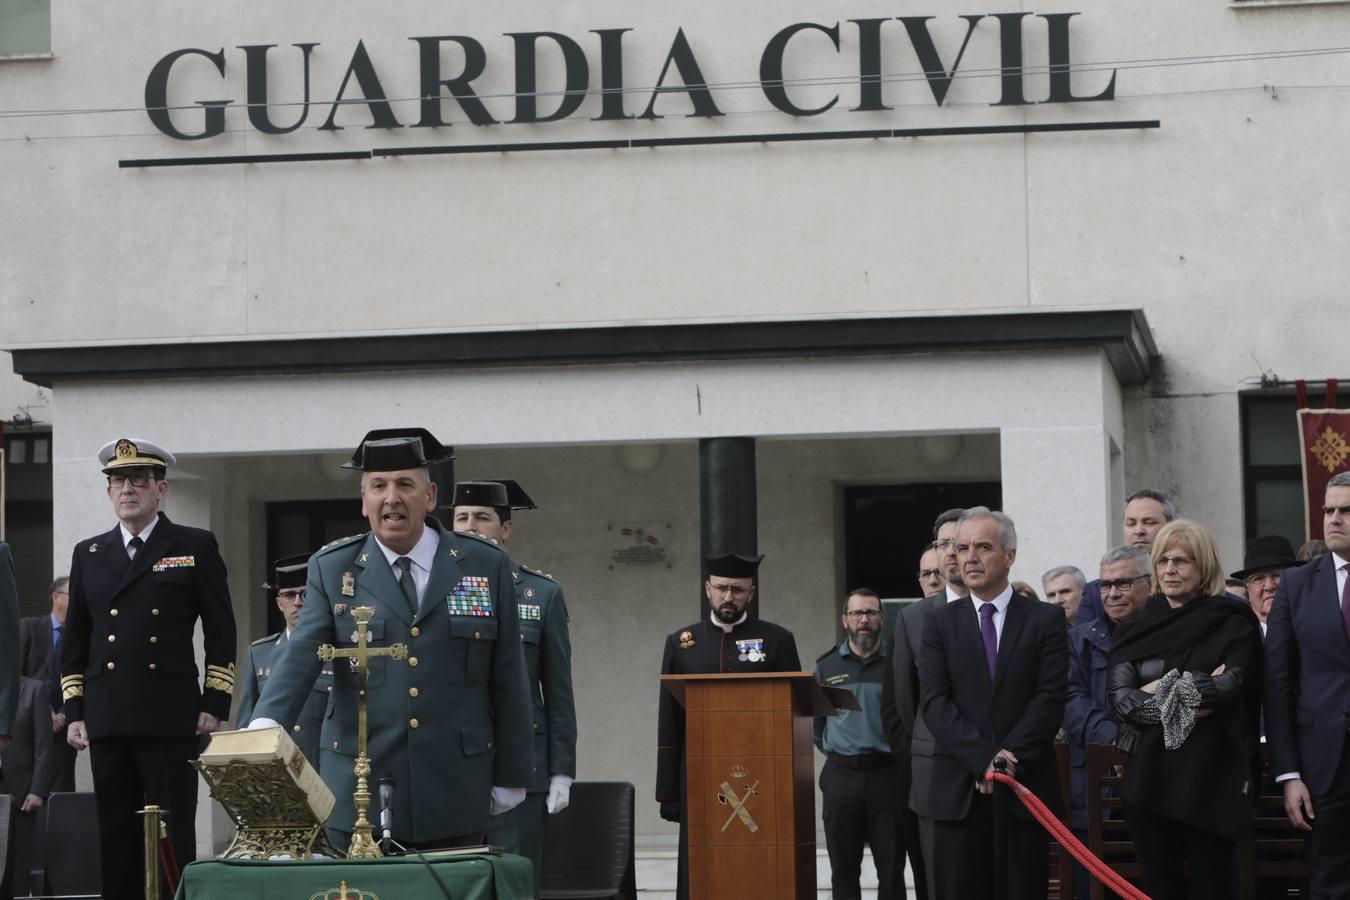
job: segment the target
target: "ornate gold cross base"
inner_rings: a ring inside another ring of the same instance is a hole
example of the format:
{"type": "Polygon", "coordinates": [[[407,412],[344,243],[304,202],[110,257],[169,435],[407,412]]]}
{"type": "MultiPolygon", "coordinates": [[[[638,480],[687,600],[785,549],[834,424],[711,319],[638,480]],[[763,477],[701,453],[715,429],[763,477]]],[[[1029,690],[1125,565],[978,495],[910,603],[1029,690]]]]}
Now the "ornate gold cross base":
{"type": "Polygon", "coordinates": [[[366,816],[371,799],[368,783],[371,767],[367,751],[367,694],[370,657],[387,656],[395,660],[405,659],[408,655],[407,645],[399,643],[380,648],[369,648],[368,643],[368,624],[374,613],[373,607],[361,606],[351,610],[357,629],[354,639],[358,645],[354,648],[338,649],[328,643],[317,648],[320,659],[330,661],[338,657],[356,659],[359,676],[358,707],[358,755],[355,762],[356,788],[353,797],[356,814],[351,841],[347,854],[348,858],[369,858],[383,856],[372,834],[372,827],[366,816]]]}

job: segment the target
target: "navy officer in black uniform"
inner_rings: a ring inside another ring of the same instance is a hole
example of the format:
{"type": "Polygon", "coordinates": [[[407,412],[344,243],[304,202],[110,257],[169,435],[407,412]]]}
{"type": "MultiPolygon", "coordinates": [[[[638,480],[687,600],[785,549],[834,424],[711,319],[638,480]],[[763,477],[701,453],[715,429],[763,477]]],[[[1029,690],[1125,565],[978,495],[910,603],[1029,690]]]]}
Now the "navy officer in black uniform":
{"type": "MultiPolygon", "coordinates": [[[[276,592],[275,601],[284,619],[284,629],[253,642],[248,650],[246,664],[239,678],[239,705],[235,721],[245,726],[251,721],[253,711],[274,662],[298,623],[304,604],[309,554],[301,554],[277,560],[272,567],[273,575],[262,587],[266,590],[276,592]]],[[[332,692],[333,669],[331,661],[325,663],[297,719],[287,724],[293,739],[312,766],[318,771],[320,764],[320,731],[332,692]]]]}
{"type": "Polygon", "coordinates": [[[140,900],[144,897],[143,826],[137,811],[152,803],[168,810],[167,825],[177,862],[182,867],[196,857],[197,775],[189,763],[198,756],[202,736],[220,729],[220,721],[228,717],[234,685],[235,628],[224,563],[210,531],[173,524],[159,509],[169,489],[165,470],[177,461],[170,452],[145,440],[123,438],[105,445],[97,455],[108,480],[107,492],[120,522],[114,529],[76,544],[70,570],[68,614],[62,643],[61,686],[68,719],[68,741],[77,749],[89,748],[99,821],[103,896],[112,900],[140,900]],[[193,633],[200,618],[204,637],[205,680],[199,684],[193,633]]]}
{"type": "MultiPolygon", "coordinates": [[[[707,617],[667,636],[660,674],[701,674],[747,672],[797,672],[802,670],[793,634],[781,626],[750,616],[748,607],[756,591],[754,576],[763,557],[728,554],[707,559],[708,578],[704,587],[711,609],[707,617]]],[[[680,823],[677,896],[682,900],[688,897],[687,830],[683,806],[685,790],[684,755],[684,710],[668,689],[661,687],[658,712],[658,750],[656,792],[663,820],[680,823]]]]}
{"type": "Polygon", "coordinates": [[[898,859],[900,799],[898,772],[884,728],[881,711],[883,686],[889,672],[888,648],[881,638],[882,611],[878,594],[867,588],[857,588],[847,596],[842,621],[847,637],[817,659],[813,671],[820,684],[848,689],[858,701],[859,710],[841,710],[834,716],[814,719],[815,744],[828,757],[820,776],[824,830],[831,865],[832,897],[838,900],[860,900],[860,874],[865,844],[871,848],[878,878],[877,900],[895,900],[906,896],[902,864],[898,859]]]}

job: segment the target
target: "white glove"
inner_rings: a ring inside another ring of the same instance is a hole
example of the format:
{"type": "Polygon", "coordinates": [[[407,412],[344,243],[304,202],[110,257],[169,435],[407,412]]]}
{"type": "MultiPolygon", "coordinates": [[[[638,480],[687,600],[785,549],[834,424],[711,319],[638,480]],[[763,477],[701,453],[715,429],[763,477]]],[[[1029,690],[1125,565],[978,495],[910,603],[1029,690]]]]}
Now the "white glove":
{"type": "Polygon", "coordinates": [[[548,814],[560,813],[570,805],[570,788],[573,782],[573,778],[560,774],[555,774],[550,777],[550,783],[546,801],[546,807],[548,814]]]}
{"type": "Polygon", "coordinates": [[[491,790],[490,811],[491,815],[500,815],[514,808],[524,801],[527,792],[525,788],[493,786],[491,790]]]}
{"type": "Polygon", "coordinates": [[[244,730],[256,730],[276,726],[280,724],[276,721],[268,718],[253,718],[244,730]]]}

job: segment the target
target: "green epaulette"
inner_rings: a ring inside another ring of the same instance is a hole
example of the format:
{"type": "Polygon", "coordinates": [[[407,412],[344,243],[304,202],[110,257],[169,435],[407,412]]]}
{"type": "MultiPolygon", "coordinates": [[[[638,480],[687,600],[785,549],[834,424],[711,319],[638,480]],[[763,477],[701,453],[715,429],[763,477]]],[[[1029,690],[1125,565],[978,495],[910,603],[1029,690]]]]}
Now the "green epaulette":
{"type": "Polygon", "coordinates": [[[552,575],[530,567],[522,563],[517,563],[520,569],[528,573],[545,579],[556,584],[557,580],[552,575]]]}
{"type": "Polygon", "coordinates": [[[364,534],[356,534],[337,539],[326,544],[321,547],[316,551],[315,555],[323,554],[333,550],[350,544],[358,540],[362,540],[367,536],[364,534]]]}
{"type": "Polygon", "coordinates": [[[477,532],[471,531],[466,532],[454,532],[456,537],[468,539],[472,539],[492,547],[501,552],[506,552],[498,541],[485,537],[477,532]]]}
{"type": "Polygon", "coordinates": [[[275,641],[278,637],[280,633],[273,633],[257,640],[251,642],[251,646],[257,646],[275,641]]]}

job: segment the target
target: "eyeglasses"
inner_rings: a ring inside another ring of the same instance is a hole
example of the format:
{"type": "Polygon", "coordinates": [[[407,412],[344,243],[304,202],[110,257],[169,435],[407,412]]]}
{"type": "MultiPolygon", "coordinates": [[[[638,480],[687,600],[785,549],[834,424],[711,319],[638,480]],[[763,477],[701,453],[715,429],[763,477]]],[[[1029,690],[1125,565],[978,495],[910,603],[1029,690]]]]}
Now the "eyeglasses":
{"type": "Polygon", "coordinates": [[[709,588],[713,593],[722,594],[730,594],[736,596],[742,596],[752,591],[754,587],[744,587],[728,584],[716,584],[710,583],[709,588]]]}
{"type": "Polygon", "coordinates": [[[301,589],[297,589],[283,590],[278,592],[278,598],[288,600],[304,599],[306,589],[301,589]]]}
{"type": "Polygon", "coordinates": [[[867,618],[879,618],[882,614],[880,610],[853,610],[845,613],[845,616],[850,619],[857,620],[867,618]]]}
{"type": "Polygon", "coordinates": [[[1274,571],[1272,572],[1256,573],[1245,578],[1245,583],[1249,586],[1256,586],[1260,584],[1267,583],[1278,586],[1281,580],[1282,571],[1274,571]]]}
{"type": "Polygon", "coordinates": [[[1123,578],[1115,580],[1099,580],[1102,595],[1108,593],[1114,590],[1123,593],[1129,591],[1135,582],[1141,579],[1150,577],[1146,575],[1141,575],[1129,578],[1123,578]]]}
{"type": "Polygon", "coordinates": [[[933,569],[922,569],[918,572],[918,576],[921,580],[936,577],[942,576],[944,570],[935,568],[933,569]]]}
{"type": "Polygon", "coordinates": [[[952,538],[933,541],[932,548],[940,550],[947,550],[954,546],[956,542],[952,538]]]}
{"type": "Polygon", "coordinates": [[[1174,566],[1179,569],[1187,567],[1194,564],[1196,560],[1192,558],[1184,556],[1176,556],[1170,557],[1164,556],[1158,558],[1156,562],[1156,569],[1161,570],[1174,566]]]}
{"type": "Polygon", "coordinates": [[[154,479],[151,473],[147,471],[142,471],[124,475],[118,474],[107,476],[108,484],[115,489],[119,490],[129,482],[133,487],[144,488],[154,479]]]}

